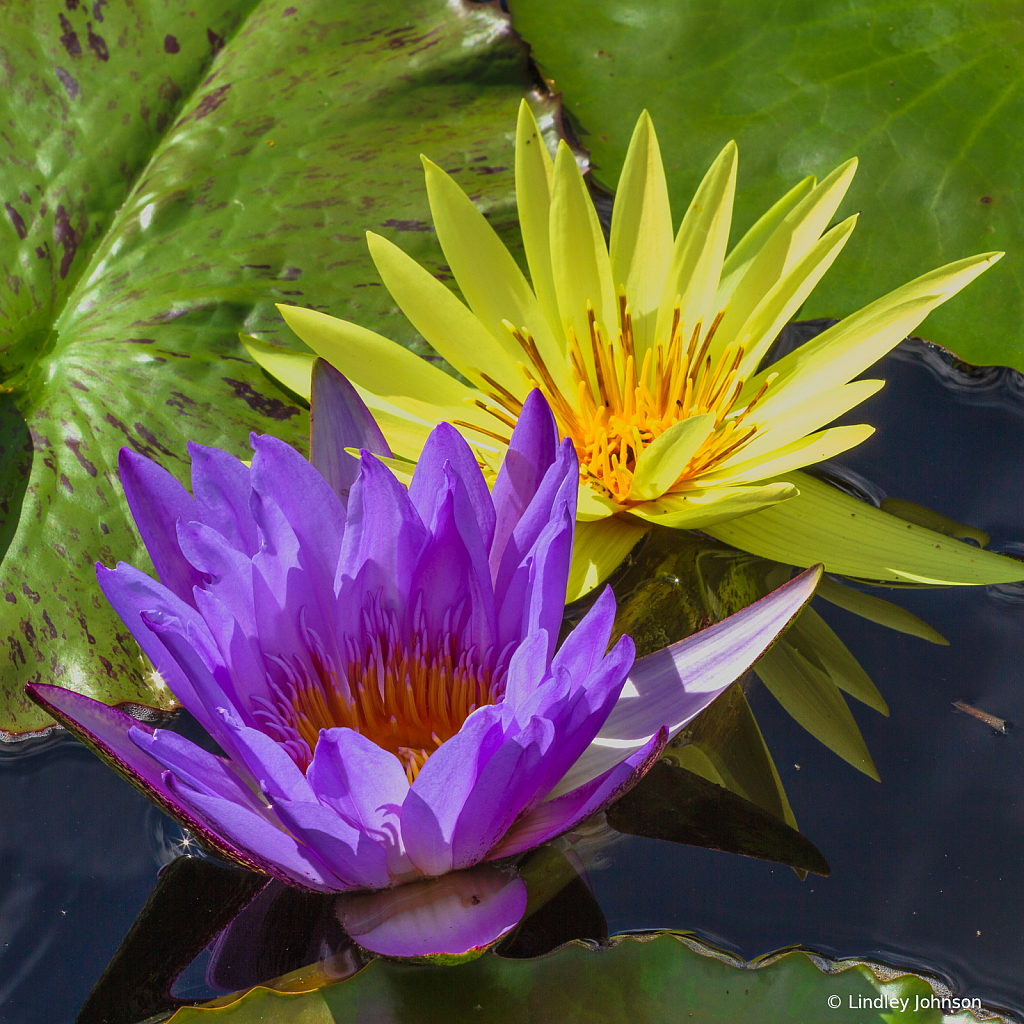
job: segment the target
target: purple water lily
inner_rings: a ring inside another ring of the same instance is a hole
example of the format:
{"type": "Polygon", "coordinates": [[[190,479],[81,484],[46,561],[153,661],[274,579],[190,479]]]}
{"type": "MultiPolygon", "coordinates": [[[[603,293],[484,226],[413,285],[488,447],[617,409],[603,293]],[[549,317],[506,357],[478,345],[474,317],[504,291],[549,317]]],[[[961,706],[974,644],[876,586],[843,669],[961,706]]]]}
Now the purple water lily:
{"type": "Polygon", "coordinates": [[[192,495],[155,463],[123,448],[120,469],[126,496],[161,582],[126,564],[96,570],[103,592],[178,698],[219,745],[225,756],[210,754],[173,731],[151,728],[112,708],[60,687],[30,687],[34,697],[211,848],[242,865],[317,891],[381,890],[408,883],[417,925],[395,923],[400,907],[362,898],[339,912],[366,945],[397,956],[465,952],[444,944],[484,948],[520,920],[527,899],[521,880],[499,868],[441,885],[442,901],[423,911],[427,880],[521,853],[571,828],[638,780],[671,736],[756,660],[812,593],[818,574],[812,570],[732,618],[637,663],[627,636],[608,649],[616,604],[609,588],[557,650],[573,537],[578,470],[571,441],[558,442],[556,423],[539,391],[528,397],[492,492],[461,434],[445,423],[434,429],[407,489],[388,467],[387,444],[349,383],[324,363],[315,374],[311,463],[276,437],[254,436],[251,468],[221,450],[192,445],[192,495]],[[472,907],[471,920],[457,925],[436,907],[472,907]],[[358,462],[344,451],[355,439],[362,448],[358,462]]]}

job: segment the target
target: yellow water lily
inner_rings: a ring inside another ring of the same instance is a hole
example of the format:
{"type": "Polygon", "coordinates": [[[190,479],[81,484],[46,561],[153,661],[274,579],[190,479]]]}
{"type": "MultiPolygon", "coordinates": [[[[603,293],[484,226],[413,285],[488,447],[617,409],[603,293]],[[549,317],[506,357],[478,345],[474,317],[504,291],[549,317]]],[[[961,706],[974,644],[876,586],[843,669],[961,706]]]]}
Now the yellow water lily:
{"type": "MultiPolygon", "coordinates": [[[[853,314],[765,370],[757,369],[771,344],[842,250],[856,223],[854,216],[828,227],[857,169],[853,159],[819,182],[809,176],[776,203],[727,253],[737,172],[737,146],[729,142],[707,172],[675,233],[657,137],[646,111],[637,123],[622,170],[607,243],[573,152],[561,141],[553,162],[528,105],[521,104],[516,141],[516,188],[519,217],[532,286],[489,223],[449,174],[424,157],[427,190],[437,236],[466,303],[391,242],[368,231],[369,250],[386,288],[420,334],[471,383],[467,386],[377,333],[309,309],[281,305],[282,317],[300,338],[352,380],[377,417],[396,455],[414,461],[431,428],[443,419],[457,425],[486,466],[499,466],[524,399],[534,387],[545,393],[563,437],[572,438],[581,463],[577,542],[570,598],[605,578],[652,523],[707,531],[754,553],[772,555],[783,532],[788,561],[846,572],[844,560],[855,554],[856,575],[881,580],[931,582],[997,582],[1024,577],[1021,565],[947,539],[915,526],[876,544],[877,521],[861,514],[851,533],[845,509],[798,470],[849,449],[873,433],[870,425],[826,426],[878,390],[883,381],[854,379],[911,332],[930,313],[1000,258],[1001,252],[971,257],[926,274],[853,314]],[[780,527],[764,513],[780,503],[812,521],[820,538],[804,545],[790,515],[780,527]],[[745,524],[743,534],[728,534],[730,521],[745,524]]],[[[308,394],[308,362],[247,338],[252,356],[296,390],[308,394]]]]}

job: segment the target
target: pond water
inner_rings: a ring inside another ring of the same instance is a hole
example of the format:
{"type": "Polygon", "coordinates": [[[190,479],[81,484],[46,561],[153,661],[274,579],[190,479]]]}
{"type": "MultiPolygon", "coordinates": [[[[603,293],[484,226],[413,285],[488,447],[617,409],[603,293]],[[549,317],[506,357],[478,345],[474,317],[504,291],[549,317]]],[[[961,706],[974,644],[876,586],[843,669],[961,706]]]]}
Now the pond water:
{"type": "MultiPolygon", "coordinates": [[[[1024,722],[1021,646],[1024,587],[880,591],[931,623],[952,642],[945,648],[884,629],[820,601],[815,604],[873,678],[892,709],[889,719],[850,701],[883,781],[877,784],[836,757],[796,725],[760,685],[749,696],[802,830],[828,858],[832,876],[800,879],[789,868],[712,851],[630,837],[613,842],[587,874],[610,931],[683,927],[748,958],[797,943],[839,957],[868,957],[938,975],[960,993],[1024,1016],[1024,913],[1024,801],[1020,729],[1002,735],[951,706],[959,699],[1009,721],[1024,722]]],[[[0,1020],[5,1024],[70,1023],[153,889],[159,869],[182,852],[180,830],[74,740],[59,735],[0,750],[0,1020]]],[[[911,340],[873,370],[888,386],[851,416],[879,427],[870,441],[839,459],[834,472],[859,475],[876,496],[904,497],[989,532],[994,550],[1024,552],[1024,379],[1011,371],[962,368],[946,354],[911,340]]],[[[201,972],[190,972],[190,995],[202,996],[201,972]]]]}

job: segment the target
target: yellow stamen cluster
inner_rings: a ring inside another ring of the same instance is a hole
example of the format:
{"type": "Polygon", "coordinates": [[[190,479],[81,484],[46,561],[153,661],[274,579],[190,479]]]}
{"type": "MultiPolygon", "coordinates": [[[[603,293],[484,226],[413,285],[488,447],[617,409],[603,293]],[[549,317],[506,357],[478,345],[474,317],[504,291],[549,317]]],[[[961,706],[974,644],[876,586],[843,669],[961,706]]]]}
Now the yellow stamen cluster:
{"type": "MultiPolygon", "coordinates": [[[[745,381],[740,372],[744,354],[743,344],[728,344],[713,366],[709,350],[724,313],[720,312],[702,337],[702,323],[695,325],[686,342],[677,299],[668,346],[660,342],[645,352],[638,366],[630,311],[625,295],[620,294],[618,336],[612,341],[605,339],[588,302],[589,361],[571,328],[568,349],[571,372],[577,392],[568,396],[560,390],[529,332],[505,323],[528,359],[524,371],[530,384],[543,392],[555,416],[562,435],[572,438],[579,459],[581,480],[620,503],[626,504],[639,454],[672,425],[687,418],[708,413],[714,414],[713,430],[688,463],[670,491],[711,470],[751,441],[758,428],[745,422],[771,382],[771,377],[745,409],[733,410],[745,381]]],[[[491,399],[514,417],[522,405],[505,389],[486,376],[491,399]]],[[[467,423],[458,424],[508,443],[506,437],[467,423]]],[[[508,417],[497,408],[477,403],[508,426],[508,417]]]]}
{"type": "Polygon", "coordinates": [[[296,688],[291,700],[291,723],[312,752],[315,748],[321,728],[349,727],[400,758],[411,784],[429,757],[443,742],[455,735],[471,712],[484,705],[497,703],[501,686],[489,670],[473,664],[465,655],[456,658],[450,648],[430,655],[417,643],[411,653],[398,646],[389,648],[376,641],[370,644],[366,657],[348,664],[347,679],[350,697],[346,699],[335,679],[319,680],[296,688]]]}

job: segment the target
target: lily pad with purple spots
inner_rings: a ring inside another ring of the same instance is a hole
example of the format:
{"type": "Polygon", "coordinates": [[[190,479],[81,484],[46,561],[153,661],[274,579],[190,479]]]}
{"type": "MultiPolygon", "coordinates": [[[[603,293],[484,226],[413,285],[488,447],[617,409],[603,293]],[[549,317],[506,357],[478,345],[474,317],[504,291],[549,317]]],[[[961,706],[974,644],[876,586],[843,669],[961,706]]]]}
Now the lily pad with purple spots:
{"type": "Polygon", "coordinates": [[[525,53],[497,5],[415,0],[396,5],[344,0],[212,0],[208,3],[21,0],[4,9],[0,201],[0,562],[1,734],[19,735],[46,728],[52,721],[23,695],[26,682],[53,683],[110,703],[169,708],[173,699],[152,676],[95,583],[94,562],[146,561],[117,478],[117,452],[125,444],[187,481],[189,439],[246,455],[249,432],[272,433],[302,447],[309,427],[306,404],[268,379],[238,344],[240,330],[281,345],[298,345],[274,309],[277,301],[308,305],[374,327],[429,357],[425,344],[393,309],[364,249],[366,228],[389,235],[442,278],[448,274],[430,225],[418,154],[427,150],[463,183],[502,234],[514,223],[512,147],[506,132],[521,97],[532,90],[525,53]]]}

